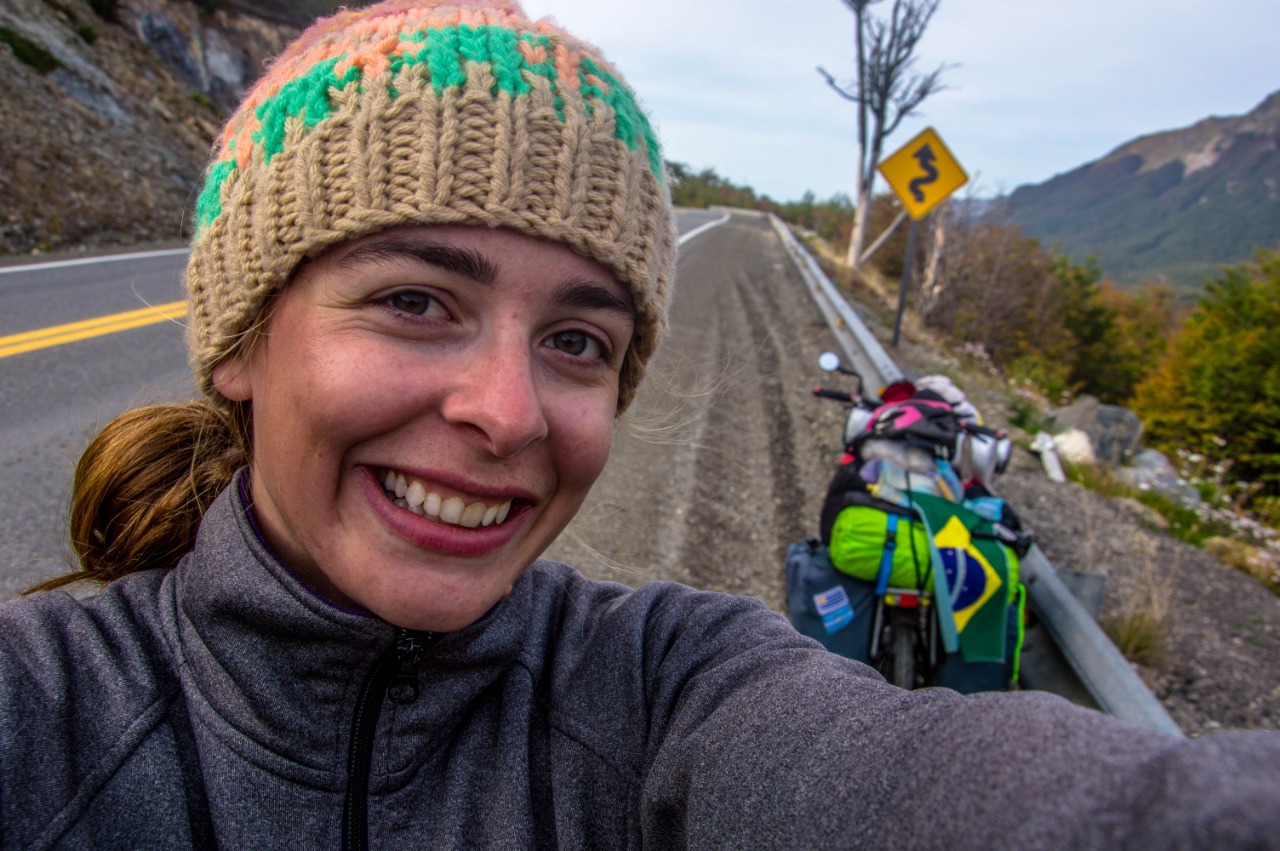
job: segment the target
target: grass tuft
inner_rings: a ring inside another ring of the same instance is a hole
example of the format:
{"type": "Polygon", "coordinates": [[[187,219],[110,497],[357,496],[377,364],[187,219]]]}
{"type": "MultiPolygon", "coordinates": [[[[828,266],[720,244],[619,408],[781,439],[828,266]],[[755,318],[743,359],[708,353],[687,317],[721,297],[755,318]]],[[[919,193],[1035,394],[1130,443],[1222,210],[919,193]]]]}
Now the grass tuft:
{"type": "Polygon", "coordinates": [[[1145,611],[1131,610],[1105,620],[1101,624],[1116,646],[1128,661],[1141,665],[1152,666],[1163,656],[1166,646],[1167,624],[1165,620],[1145,611]]]}
{"type": "Polygon", "coordinates": [[[1173,591],[1169,572],[1157,563],[1158,541],[1148,533],[1136,532],[1137,540],[1135,549],[1143,553],[1143,561],[1131,587],[1124,589],[1119,607],[1112,615],[1099,621],[1101,626],[1124,656],[1133,663],[1150,666],[1157,664],[1166,650],[1173,591]]]}

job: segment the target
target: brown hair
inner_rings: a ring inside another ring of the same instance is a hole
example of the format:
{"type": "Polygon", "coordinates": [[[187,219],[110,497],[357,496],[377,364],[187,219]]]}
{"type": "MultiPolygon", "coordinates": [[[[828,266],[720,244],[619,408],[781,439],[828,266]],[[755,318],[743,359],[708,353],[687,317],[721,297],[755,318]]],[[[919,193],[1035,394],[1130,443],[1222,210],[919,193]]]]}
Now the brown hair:
{"type": "Polygon", "coordinates": [[[70,512],[70,538],[81,565],[79,570],[34,585],[27,593],[53,589],[78,581],[106,583],[138,570],[172,567],[193,546],[198,526],[209,503],[229,485],[236,470],[248,463],[250,448],[248,403],[222,410],[204,400],[178,404],[154,405],[126,412],[109,423],[90,443],[79,460],[73,481],[70,512]]]}

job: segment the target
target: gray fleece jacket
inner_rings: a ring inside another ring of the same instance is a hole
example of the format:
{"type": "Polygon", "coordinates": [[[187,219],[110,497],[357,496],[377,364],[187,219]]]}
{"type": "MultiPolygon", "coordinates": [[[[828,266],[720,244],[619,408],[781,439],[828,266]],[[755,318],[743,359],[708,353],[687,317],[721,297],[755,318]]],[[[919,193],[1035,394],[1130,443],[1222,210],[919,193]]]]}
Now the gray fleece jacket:
{"type": "Polygon", "coordinates": [[[1044,694],[962,696],[943,690],[899,691],[862,665],[828,654],[758,602],[661,583],[638,590],[587,580],[566,566],[541,561],[527,571],[508,598],[472,627],[439,637],[403,634],[372,616],[341,610],[312,594],[265,549],[234,487],[210,507],[194,550],[171,570],[131,575],[86,601],[50,592],[0,605],[0,844],[5,848],[338,848],[343,842],[375,848],[894,847],[1275,847],[1280,840],[1280,735],[1234,732],[1188,742],[1135,728],[1044,694]]]}

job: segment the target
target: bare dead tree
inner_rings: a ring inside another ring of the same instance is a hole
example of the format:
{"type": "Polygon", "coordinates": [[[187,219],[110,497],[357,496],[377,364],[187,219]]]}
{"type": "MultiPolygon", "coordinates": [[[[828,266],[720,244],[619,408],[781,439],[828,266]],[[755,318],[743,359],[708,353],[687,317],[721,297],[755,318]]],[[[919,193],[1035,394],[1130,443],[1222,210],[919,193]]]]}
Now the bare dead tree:
{"type": "MultiPolygon", "coordinates": [[[[856,271],[885,240],[881,239],[864,252],[877,165],[881,157],[885,139],[930,96],[943,88],[940,81],[945,65],[923,75],[913,73],[915,50],[941,0],[893,0],[890,16],[884,20],[869,13],[869,7],[882,0],[842,0],[855,16],[855,43],[857,76],[852,86],[839,84],[831,74],[819,66],[817,70],[835,92],[857,105],[858,157],[855,218],[848,256],[849,265],[856,271]]],[[[889,228],[894,228],[902,221],[900,216],[889,228]]]]}

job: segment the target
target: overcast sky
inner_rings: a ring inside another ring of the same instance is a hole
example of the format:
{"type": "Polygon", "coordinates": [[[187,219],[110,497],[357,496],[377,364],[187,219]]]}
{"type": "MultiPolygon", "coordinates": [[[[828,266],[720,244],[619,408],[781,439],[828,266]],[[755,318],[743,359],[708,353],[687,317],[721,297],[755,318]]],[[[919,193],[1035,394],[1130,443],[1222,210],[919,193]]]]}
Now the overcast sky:
{"type": "MultiPolygon", "coordinates": [[[[972,179],[965,191],[985,198],[1045,180],[1096,159],[1137,136],[1187,126],[1207,116],[1243,115],[1280,87],[1280,0],[943,0],[920,46],[919,71],[946,64],[945,89],[933,97],[888,140],[888,154],[926,127],[933,126],[972,179]]],[[[638,4],[601,0],[523,0],[530,16],[550,15],[575,34],[599,45],[632,85],[655,120],[669,159],[704,168],[779,200],[796,200],[809,188],[822,200],[839,191],[853,191],[854,107],[830,90],[815,69],[820,64],[842,81],[853,80],[853,17],[841,0],[647,0],[638,4]]],[[[883,14],[893,0],[885,0],[873,8],[883,14]]]]}

